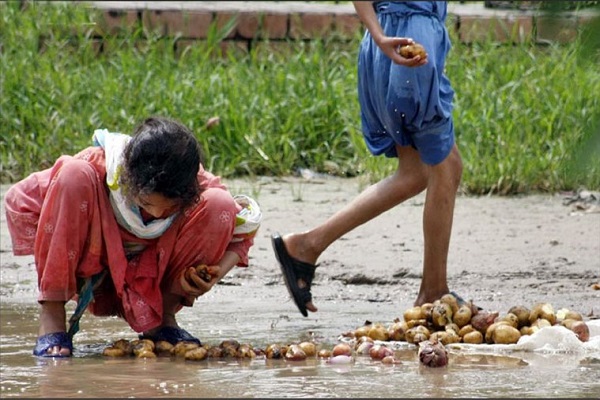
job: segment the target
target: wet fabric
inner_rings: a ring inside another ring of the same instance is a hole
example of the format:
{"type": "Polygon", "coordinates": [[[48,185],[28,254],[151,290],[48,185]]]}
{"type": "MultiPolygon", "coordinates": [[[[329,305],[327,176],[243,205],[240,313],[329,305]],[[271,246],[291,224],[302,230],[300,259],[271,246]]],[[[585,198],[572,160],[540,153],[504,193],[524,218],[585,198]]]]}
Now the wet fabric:
{"type": "MultiPolygon", "coordinates": [[[[185,295],[179,283],[179,275],[185,268],[201,264],[216,265],[227,251],[233,251],[240,256],[239,266],[247,266],[249,249],[253,243],[253,236],[232,243],[237,214],[243,208],[236,203],[219,178],[201,168],[198,174],[199,184],[205,189],[200,203],[181,214],[161,236],[155,239],[141,239],[119,226],[113,213],[108,194],[104,152],[100,147],[90,147],[74,156],[61,156],[51,168],[34,173],[11,187],[5,195],[7,222],[15,255],[34,255],[38,275],[39,301],[62,301],[75,300],[79,282],[108,268],[111,272],[94,293],[94,300],[88,309],[95,315],[117,315],[126,319],[132,329],[140,332],[160,326],[162,319],[162,293],[185,295]],[[128,256],[126,248],[138,249],[128,256]]],[[[184,305],[193,305],[195,298],[187,296],[184,300],[184,305]]]]}
{"type": "Polygon", "coordinates": [[[417,149],[423,162],[433,165],[444,160],[454,145],[454,128],[452,120],[452,105],[454,90],[444,72],[446,57],[451,45],[445,23],[447,12],[446,2],[378,2],[374,5],[380,23],[385,34],[391,37],[408,37],[423,45],[428,54],[428,63],[419,67],[407,67],[395,64],[381,51],[367,30],[360,45],[358,61],[358,89],[363,134],[368,148],[372,154],[396,157],[396,145],[411,146],[417,149]]]}

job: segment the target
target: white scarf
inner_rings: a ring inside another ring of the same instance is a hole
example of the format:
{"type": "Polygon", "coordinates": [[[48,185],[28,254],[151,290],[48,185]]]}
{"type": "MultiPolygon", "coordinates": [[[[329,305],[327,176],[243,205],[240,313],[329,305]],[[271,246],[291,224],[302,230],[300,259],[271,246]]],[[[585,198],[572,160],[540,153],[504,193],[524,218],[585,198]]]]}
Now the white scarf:
{"type": "Polygon", "coordinates": [[[94,131],[93,138],[94,145],[102,147],[105,151],[106,167],[107,176],[106,181],[110,191],[110,202],[118,224],[137,237],[145,239],[153,239],[162,235],[169,227],[175,218],[177,214],[174,214],[165,219],[156,219],[146,224],[143,220],[138,206],[129,201],[123,196],[119,183],[119,177],[122,167],[122,153],[131,136],[119,133],[112,133],[105,129],[99,129],[94,131]]]}

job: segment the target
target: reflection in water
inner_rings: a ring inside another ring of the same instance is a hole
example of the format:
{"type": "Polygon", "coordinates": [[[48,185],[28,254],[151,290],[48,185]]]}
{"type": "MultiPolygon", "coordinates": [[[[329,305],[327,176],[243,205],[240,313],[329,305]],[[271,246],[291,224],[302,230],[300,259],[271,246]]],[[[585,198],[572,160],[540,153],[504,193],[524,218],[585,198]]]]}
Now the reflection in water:
{"type": "MultiPolygon", "coordinates": [[[[70,397],[163,397],[167,398],[264,397],[438,397],[596,397],[600,391],[600,359],[598,355],[548,355],[533,353],[505,354],[479,354],[451,352],[449,364],[446,368],[427,368],[418,363],[416,349],[406,348],[395,350],[402,364],[388,365],[370,360],[368,356],[358,356],[352,364],[335,365],[316,358],[298,362],[259,358],[252,360],[208,360],[197,362],[161,357],[154,359],[109,359],[101,355],[102,349],[117,338],[134,339],[137,335],[120,319],[87,317],[82,322],[82,330],[76,335],[74,357],[69,359],[34,358],[31,353],[37,330],[37,306],[33,304],[1,304],[0,308],[1,326],[0,397],[35,397],[39,398],[70,397]]],[[[283,343],[311,339],[331,348],[344,328],[343,321],[353,321],[349,314],[338,313],[335,320],[301,320],[257,313],[248,317],[248,308],[240,308],[239,312],[227,314],[200,313],[192,308],[181,313],[181,324],[199,335],[204,342],[215,345],[226,339],[234,339],[263,348],[270,343],[283,343]]]]}

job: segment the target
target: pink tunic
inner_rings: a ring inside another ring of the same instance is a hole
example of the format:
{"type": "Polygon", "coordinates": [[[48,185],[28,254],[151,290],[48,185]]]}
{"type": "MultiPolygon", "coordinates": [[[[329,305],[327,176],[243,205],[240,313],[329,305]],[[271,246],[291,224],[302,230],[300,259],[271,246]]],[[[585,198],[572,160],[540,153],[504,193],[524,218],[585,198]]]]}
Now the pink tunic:
{"type": "MultiPolygon", "coordinates": [[[[253,243],[253,236],[238,242],[231,242],[237,214],[241,209],[219,178],[201,168],[197,178],[204,189],[199,204],[178,217],[161,237],[154,239],[139,239],[117,224],[108,196],[104,151],[99,147],[90,147],[73,156],[61,156],[51,168],[34,173],[11,187],[5,195],[7,221],[15,255],[34,255],[38,275],[39,301],[67,301],[75,298],[83,278],[89,277],[109,267],[110,275],[94,293],[94,300],[89,309],[94,315],[117,315],[123,317],[135,331],[142,332],[161,325],[163,312],[162,294],[167,293],[185,295],[179,283],[179,275],[184,268],[201,264],[216,265],[227,251],[233,251],[241,257],[238,266],[247,266],[249,250],[253,243]],[[138,252],[129,251],[137,248],[138,252]]],[[[194,299],[186,296],[182,305],[192,306],[194,299]]]]}

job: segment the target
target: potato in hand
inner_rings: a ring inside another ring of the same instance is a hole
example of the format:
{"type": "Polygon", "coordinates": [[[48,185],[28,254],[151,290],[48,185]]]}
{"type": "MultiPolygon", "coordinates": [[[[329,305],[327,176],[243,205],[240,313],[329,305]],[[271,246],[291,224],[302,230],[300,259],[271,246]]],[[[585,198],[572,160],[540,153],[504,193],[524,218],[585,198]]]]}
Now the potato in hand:
{"type": "Polygon", "coordinates": [[[413,43],[408,45],[400,46],[397,51],[403,58],[411,59],[419,55],[422,59],[427,57],[427,53],[422,45],[417,43],[413,43]]]}

